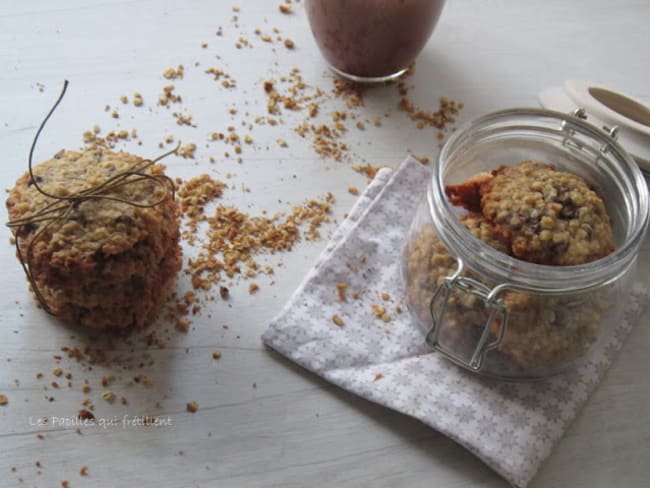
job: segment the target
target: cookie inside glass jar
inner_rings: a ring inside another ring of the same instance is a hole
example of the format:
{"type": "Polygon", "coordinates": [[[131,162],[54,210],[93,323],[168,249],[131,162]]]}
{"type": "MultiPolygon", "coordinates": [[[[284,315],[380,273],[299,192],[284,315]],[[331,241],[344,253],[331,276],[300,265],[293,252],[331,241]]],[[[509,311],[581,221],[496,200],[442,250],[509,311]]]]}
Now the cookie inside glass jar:
{"type": "MultiPolygon", "coordinates": [[[[450,202],[460,209],[459,220],[474,236],[492,248],[519,260],[542,265],[561,266],[581,265],[603,258],[614,251],[612,225],[603,200],[580,176],[557,170],[552,164],[524,161],[513,166],[503,166],[489,173],[478,173],[461,184],[445,186],[445,193],[450,202]]],[[[557,369],[582,356],[598,337],[601,318],[608,306],[607,289],[602,289],[576,295],[523,293],[509,290],[502,294],[502,304],[507,312],[507,327],[497,348],[501,357],[524,369],[557,369]]],[[[411,239],[406,256],[408,301],[423,323],[431,320],[430,296],[456,270],[456,259],[443,243],[431,225],[425,225],[411,239]]],[[[486,325],[487,310],[483,301],[468,293],[455,292],[450,294],[445,304],[445,319],[439,340],[468,362],[473,348],[486,325]]],[[[502,322],[497,318],[489,325],[494,338],[500,335],[502,322]]],[[[495,285],[470,270],[464,274],[491,287],[495,285]]]]}
{"type": "Polygon", "coordinates": [[[453,204],[464,207],[482,224],[486,225],[491,238],[502,243],[509,255],[525,261],[539,264],[558,265],[577,265],[595,261],[614,251],[612,227],[603,199],[580,177],[570,173],[556,170],[552,164],[525,161],[511,167],[503,166],[492,172],[478,175],[459,185],[448,185],[444,191],[453,204]]]}

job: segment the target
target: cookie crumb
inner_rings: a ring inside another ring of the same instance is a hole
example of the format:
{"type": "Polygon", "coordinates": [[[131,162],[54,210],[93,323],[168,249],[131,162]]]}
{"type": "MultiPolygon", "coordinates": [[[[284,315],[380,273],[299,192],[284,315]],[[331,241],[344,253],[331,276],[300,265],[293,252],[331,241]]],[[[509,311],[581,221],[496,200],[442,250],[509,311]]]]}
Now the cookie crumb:
{"type": "Polygon", "coordinates": [[[377,304],[373,304],[371,307],[372,311],[373,314],[380,319],[385,322],[389,322],[391,320],[391,316],[390,315],[382,305],[377,304]]]}
{"type": "Polygon", "coordinates": [[[177,321],[175,325],[177,330],[181,332],[186,333],[189,331],[191,325],[189,321],[185,319],[181,319],[177,321]]]}
{"type": "Polygon", "coordinates": [[[88,410],[84,409],[80,409],[77,414],[77,418],[78,417],[83,420],[94,420],[95,418],[94,414],[88,410]]]}
{"type": "Polygon", "coordinates": [[[376,167],[369,164],[364,165],[357,165],[353,166],[353,170],[359,173],[365,174],[368,179],[372,180],[381,168],[382,167],[376,167]]]}
{"type": "Polygon", "coordinates": [[[115,399],[115,393],[111,391],[106,391],[102,393],[102,397],[105,401],[109,403],[113,403],[115,399]]]}
{"type": "Polygon", "coordinates": [[[347,301],[346,292],[348,285],[345,283],[340,282],[336,285],[338,296],[338,300],[343,302],[347,301]]]}
{"type": "MultiPolygon", "coordinates": [[[[412,155],[414,159],[415,159],[419,162],[424,165],[427,165],[430,161],[430,159],[428,157],[424,156],[418,156],[412,155]]],[[[440,139],[440,137],[437,138],[440,139]]],[[[443,136],[444,138],[444,133],[443,136]]]]}
{"type": "Polygon", "coordinates": [[[167,79],[172,79],[183,78],[184,72],[184,66],[182,65],[178,65],[177,68],[170,68],[166,69],[163,73],[163,77],[167,79]]]}
{"type": "Polygon", "coordinates": [[[338,326],[341,327],[344,325],[344,321],[343,320],[338,314],[334,314],[332,317],[332,321],[338,326]]]}
{"type": "Polygon", "coordinates": [[[381,317],[385,312],[385,308],[381,305],[377,304],[373,304],[371,307],[372,313],[377,317],[381,317]]]}

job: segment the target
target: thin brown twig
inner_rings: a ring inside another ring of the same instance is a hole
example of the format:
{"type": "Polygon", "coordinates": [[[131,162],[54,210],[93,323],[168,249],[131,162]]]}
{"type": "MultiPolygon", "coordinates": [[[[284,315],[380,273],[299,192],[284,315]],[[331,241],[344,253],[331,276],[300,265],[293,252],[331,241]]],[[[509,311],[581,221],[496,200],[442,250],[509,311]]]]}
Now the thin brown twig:
{"type": "Polygon", "coordinates": [[[101,199],[115,201],[141,208],[150,208],[160,205],[169,197],[175,198],[174,183],[167,175],[153,175],[145,173],[146,169],[168,156],[177,152],[180,145],[152,160],[146,159],[140,161],[123,171],[98,184],[72,194],[64,196],[55,195],[47,192],[39,185],[33,169],[33,154],[39,137],[45,125],[62,100],[69,82],[65,80],[62,90],[58,98],[42,122],[33,139],[28,158],[28,170],[30,177],[30,182],[39,193],[53,200],[43,208],[29,216],[8,221],[6,225],[14,230],[17,255],[26,276],[36,297],[46,312],[55,315],[47,303],[30,270],[33,256],[33,250],[35,243],[39,241],[52,226],[63,224],[73,209],[84,201],[101,199]],[[143,181],[150,181],[163,188],[165,192],[162,197],[152,202],[147,202],[125,199],[115,195],[116,191],[126,185],[137,184],[143,181]],[[33,227],[41,223],[45,223],[31,239],[24,255],[21,249],[20,240],[23,234],[28,235],[33,227]]]}

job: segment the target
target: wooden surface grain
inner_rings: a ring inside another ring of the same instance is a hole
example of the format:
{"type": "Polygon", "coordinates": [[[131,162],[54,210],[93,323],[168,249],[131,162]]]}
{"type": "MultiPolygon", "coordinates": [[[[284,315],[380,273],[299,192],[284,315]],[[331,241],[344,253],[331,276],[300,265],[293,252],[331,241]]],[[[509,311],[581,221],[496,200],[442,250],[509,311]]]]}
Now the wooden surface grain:
{"type": "MultiPolygon", "coordinates": [[[[278,1],[33,0],[28,2],[5,0],[0,11],[0,132],[2,181],[6,189],[26,170],[27,154],[36,129],[67,78],[70,90],[42,135],[34,158],[40,162],[61,149],[83,147],[82,133],[97,124],[103,131],[137,128],[138,138],[121,142],[117,147],[151,158],[174,145],[158,144],[171,134],[177,142],[197,144],[195,159],[172,157],[165,161],[170,175],[187,179],[205,172],[230,184],[222,201],[252,215],[287,211],[308,199],[333,193],[332,221],[321,229],[322,239],[300,241],[291,252],[259,257],[261,262],[275,266],[275,275],[255,277],[260,292],[249,294],[250,279],[225,280],[231,299],[206,301],[185,335],[163,320],[155,329],[165,347],[150,346],[140,336],[105,343],[84,331],[62,326],[35,306],[9,240],[9,229],[1,229],[0,320],[0,391],[9,401],[0,408],[0,486],[59,486],[64,479],[72,486],[233,486],[507,487],[507,483],[464,449],[419,422],[349,394],[305,372],[263,346],[260,337],[270,319],[282,308],[356,198],[347,188],[365,186],[368,179],[351,168],[358,164],[396,166],[408,153],[433,159],[439,147],[435,131],[419,129],[398,107],[400,96],[395,85],[367,90],[363,107],[354,110],[367,130],[349,130],[342,139],[350,148],[341,162],[316,154],[310,140],[299,137],[294,129],[307,118],[302,111],[283,110],[276,125],[254,123],[256,118],[268,116],[263,81],[280,80],[297,67],[308,86],[332,93],[333,79],[313,42],[302,3],[294,1],[292,15],[280,14],[278,1]],[[229,125],[254,139],[238,156],[231,147],[211,141],[212,132],[227,132],[229,125]],[[91,363],[68,358],[62,347],[101,347],[112,360],[91,363]],[[95,426],[70,425],[86,397],[94,404],[95,426]],[[164,86],[171,83],[184,101],[165,109],[155,103],[164,86]],[[228,89],[204,71],[212,66],[229,74],[237,86],[228,89]],[[143,93],[143,107],[120,103],[120,96],[143,93]],[[164,70],[183,64],[183,79],[165,80],[164,70]],[[194,127],[177,125],[173,112],[191,115],[194,127]],[[115,392],[118,400],[109,404],[101,396],[107,389],[115,392]],[[161,425],[136,425],[147,417],[155,417],[161,425]],[[190,400],[200,405],[196,414],[185,409],[190,400]],[[296,47],[289,51],[280,40],[291,38],[296,47]],[[111,385],[101,386],[106,375],[116,376],[111,385]],[[64,372],[59,378],[52,373],[57,366],[64,372]],[[92,390],[81,392],[86,381],[92,390]]],[[[433,37],[417,61],[415,73],[408,78],[409,96],[423,110],[435,110],[442,95],[464,103],[458,123],[493,110],[517,106],[537,106],[537,92],[570,78],[594,80],[650,103],[650,4],[644,1],[534,2],[449,0],[433,37]]],[[[645,311],[610,371],[530,486],[540,487],[642,487],[650,476],[650,313],[645,311]]],[[[343,100],[332,96],[321,105],[321,120],[330,120],[330,111],[346,110],[343,100]]],[[[650,246],[646,240],[639,261],[639,273],[646,278],[650,271],[650,246]]],[[[179,276],[179,294],[190,288],[187,276],[179,276]]]]}

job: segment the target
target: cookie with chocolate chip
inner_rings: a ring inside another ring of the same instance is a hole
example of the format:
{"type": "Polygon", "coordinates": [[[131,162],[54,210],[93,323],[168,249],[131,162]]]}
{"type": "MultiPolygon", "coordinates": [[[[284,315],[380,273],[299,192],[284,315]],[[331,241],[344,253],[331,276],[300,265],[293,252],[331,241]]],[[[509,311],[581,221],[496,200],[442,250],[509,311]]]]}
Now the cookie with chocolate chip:
{"type": "Polygon", "coordinates": [[[164,176],[164,168],[131,154],[91,147],[82,152],[64,150],[34,168],[32,173],[23,175],[10,192],[6,203],[10,219],[24,224],[12,227],[18,245],[19,255],[27,265],[32,279],[47,309],[64,320],[94,328],[125,328],[145,325],[153,316],[158,303],[171,287],[181,264],[179,217],[171,181],[164,176]]]}
{"type": "MultiPolygon", "coordinates": [[[[478,173],[460,184],[447,186],[444,191],[451,203],[468,211],[457,217],[472,235],[496,250],[523,261],[547,265],[581,265],[604,257],[614,251],[612,226],[602,198],[580,176],[557,170],[552,164],[525,161],[510,167],[503,166],[490,173],[478,173]]],[[[507,315],[507,328],[498,349],[506,359],[524,369],[559,368],[583,356],[586,350],[597,340],[602,319],[611,303],[607,288],[576,295],[548,295],[505,290],[501,296],[507,315]]],[[[456,271],[458,264],[432,226],[426,225],[413,234],[406,249],[406,290],[409,305],[423,323],[431,323],[431,298],[440,285],[456,271]]],[[[445,305],[444,325],[439,337],[446,347],[470,357],[489,316],[485,303],[473,294],[453,290],[445,305]]],[[[486,282],[487,278],[467,269],[463,275],[493,288],[497,283],[486,282]]],[[[498,338],[502,324],[499,318],[490,324],[492,335],[498,338]]]]}
{"type": "Polygon", "coordinates": [[[508,254],[525,261],[539,264],[558,265],[575,265],[584,264],[606,256],[614,250],[612,226],[602,198],[579,176],[566,172],[556,170],[554,165],[530,161],[525,161],[513,166],[504,166],[477,180],[470,180],[460,185],[447,186],[446,192],[452,202],[481,214],[491,229],[490,234],[498,239],[508,250],[508,254]]]}

